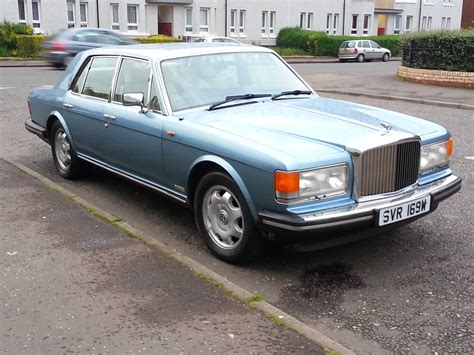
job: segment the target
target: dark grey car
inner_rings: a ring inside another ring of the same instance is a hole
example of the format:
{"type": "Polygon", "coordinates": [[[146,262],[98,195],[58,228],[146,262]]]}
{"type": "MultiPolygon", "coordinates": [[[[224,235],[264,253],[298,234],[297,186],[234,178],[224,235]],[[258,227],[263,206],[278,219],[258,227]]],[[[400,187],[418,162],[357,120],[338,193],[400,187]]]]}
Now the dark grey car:
{"type": "Polygon", "coordinates": [[[57,67],[66,67],[75,55],[80,52],[85,50],[107,46],[126,45],[136,44],[137,43],[115,32],[104,29],[82,28],[80,29],[70,29],[62,31],[44,42],[43,47],[45,60],[57,67]]]}

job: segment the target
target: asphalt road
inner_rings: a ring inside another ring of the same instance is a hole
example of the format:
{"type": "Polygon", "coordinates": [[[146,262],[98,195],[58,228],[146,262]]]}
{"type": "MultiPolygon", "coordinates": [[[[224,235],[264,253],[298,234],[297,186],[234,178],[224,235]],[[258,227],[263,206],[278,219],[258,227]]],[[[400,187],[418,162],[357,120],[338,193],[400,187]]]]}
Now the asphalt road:
{"type": "MultiPolygon", "coordinates": [[[[333,96],[337,98],[361,102],[421,117],[445,125],[455,136],[455,155],[452,164],[453,170],[464,179],[463,191],[442,204],[436,212],[396,231],[344,246],[316,252],[300,253],[278,248],[252,264],[238,267],[222,263],[209,254],[196,232],[191,213],[158,195],[95,169],[88,169],[88,178],[75,182],[62,181],[55,173],[49,147],[23,129],[23,123],[28,115],[25,97],[28,90],[37,84],[53,83],[61,72],[46,68],[30,69],[0,69],[0,106],[2,110],[0,129],[0,154],[22,163],[64,186],[87,200],[136,226],[250,291],[259,293],[266,299],[320,331],[360,353],[418,353],[441,352],[474,353],[473,330],[473,299],[474,221],[472,212],[474,167],[474,128],[472,111],[362,98],[333,96]]],[[[327,71],[336,74],[342,70],[341,64],[324,64],[327,71]]]]}

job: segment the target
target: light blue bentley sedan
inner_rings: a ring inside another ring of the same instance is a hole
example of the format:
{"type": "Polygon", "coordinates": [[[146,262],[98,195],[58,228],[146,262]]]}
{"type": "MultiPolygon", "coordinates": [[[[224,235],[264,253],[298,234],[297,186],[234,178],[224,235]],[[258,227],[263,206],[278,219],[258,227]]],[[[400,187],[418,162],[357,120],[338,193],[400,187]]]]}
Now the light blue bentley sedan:
{"type": "Polygon", "coordinates": [[[266,240],[296,240],[300,239],[323,240],[329,245],[346,239],[332,233],[346,230],[345,235],[351,237],[357,230],[380,230],[412,221],[436,209],[439,202],[461,189],[461,180],[453,174],[448,165],[454,145],[450,133],[439,125],[409,116],[372,107],[319,97],[277,54],[268,49],[253,46],[205,44],[171,44],[98,49],[79,53],[56,85],[32,90],[28,97],[31,118],[26,122],[26,129],[50,143],[57,172],[66,179],[78,178],[86,161],[159,192],[193,209],[198,230],[213,254],[228,262],[238,262],[256,255],[266,240]]]}

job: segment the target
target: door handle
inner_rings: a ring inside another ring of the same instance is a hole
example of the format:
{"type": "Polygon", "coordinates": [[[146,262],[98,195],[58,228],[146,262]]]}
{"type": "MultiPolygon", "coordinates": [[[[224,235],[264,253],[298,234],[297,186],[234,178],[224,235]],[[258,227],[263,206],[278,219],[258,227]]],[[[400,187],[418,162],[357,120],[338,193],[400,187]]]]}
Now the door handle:
{"type": "Polygon", "coordinates": [[[114,120],[117,118],[113,115],[106,113],[107,114],[103,114],[103,117],[114,120]]]}
{"type": "Polygon", "coordinates": [[[63,103],[63,106],[67,108],[72,108],[75,107],[71,104],[67,103],[63,103]]]}

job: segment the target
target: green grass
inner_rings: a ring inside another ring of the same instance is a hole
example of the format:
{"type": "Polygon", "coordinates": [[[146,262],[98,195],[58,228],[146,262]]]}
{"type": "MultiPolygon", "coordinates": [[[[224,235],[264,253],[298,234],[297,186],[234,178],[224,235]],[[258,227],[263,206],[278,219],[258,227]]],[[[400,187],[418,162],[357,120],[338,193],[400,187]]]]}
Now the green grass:
{"type": "Polygon", "coordinates": [[[275,47],[270,48],[279,54],[279,55],[284,56],[300,56],[309,55],[304,50],[296,48],[275,47]]]}
{"type": "Polygon", "coordinates": [[[325,354],[328,355],[340,355],[340,353],[331,349],[327,348],[324,348],[325,354]]]}
{"type": "Polygon", "coordinates": [[[264,297],[262,295],[256,294],[249,297],[242,302],[247,305],[248,305],[253,302],[259,302],[264,300],[264,297]]]}

